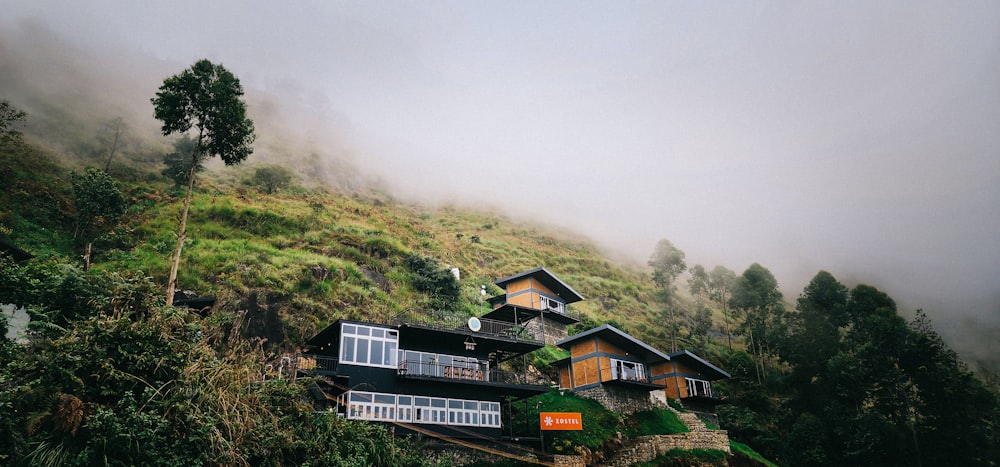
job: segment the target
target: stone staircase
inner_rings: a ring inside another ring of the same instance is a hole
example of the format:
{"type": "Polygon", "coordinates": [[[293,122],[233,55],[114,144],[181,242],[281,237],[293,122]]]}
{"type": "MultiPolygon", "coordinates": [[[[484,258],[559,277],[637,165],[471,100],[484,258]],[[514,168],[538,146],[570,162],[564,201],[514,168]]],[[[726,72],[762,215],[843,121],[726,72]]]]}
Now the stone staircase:
{"type": "Polygon", "coordinates": [[[680,421],[692,432],[698,432],[711,431],[699,417],[695,413],[689,412],[681,412],[668,405],[667,408],[676,414],[680,421]]]}

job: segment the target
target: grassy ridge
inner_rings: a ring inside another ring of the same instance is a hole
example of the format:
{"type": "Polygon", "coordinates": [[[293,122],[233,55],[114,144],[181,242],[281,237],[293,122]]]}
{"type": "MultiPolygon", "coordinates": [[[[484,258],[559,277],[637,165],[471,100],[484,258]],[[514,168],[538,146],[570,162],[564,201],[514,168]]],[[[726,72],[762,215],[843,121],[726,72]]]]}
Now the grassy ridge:
{"type": "MultiPolygon", "coordinates": [[[[654,287],[643,268],[612,262],[591,242],[565,232],[487,212],[403,203],[376,192],[344,192],[322,187],[293,187],[269,196],[246,184],[251,168],[214,168],[201,175],[191,205],[187,239],[179,272],[179,287],[202,294],[238,298],[254,291],[283,296],[280,313],[290,336],[307,334],[340,317],[380,320],[405,310],[430,307],[426,295],[411,289],[412,273],[402,263],[407,254],[419,254],[461,271],[461,308],[468,314],[482,313],[480,286],[487,285],[490,295],[501,292],[491,284],[496,278],[544,265],[588,298],[573,307],[591,323],[613,322],[654,346],[668,348],[668,333],[662,324],[663,311],[655,298],[654,287]]],[[[66,176],[70,167],[95,162],[87,158],[58,163],[54,155],[29,144],[10,143],[0,152],[0,180],[11,189],[0,194],[0,234],[37,255],[79,256],[82,240],[72,238],[73,198],[66,176]]],[[[110,168],[133,203],[123,225],[94,242],[94,267],[99,270],[139,271],[165,284],[183,200],[183,190],[159,175],[147,156],[134,160],[120,159],[110,168]]],[[[683,318],[693,306],[686,300],[678,314],[683,318]]],[[[682,339],[682,344],[691,347],[700,342],[682,339]]]]}
{"type": "MultiPolygon", "coordinates": [[[[662,311],[655,299],[655,288],[642,268],[614,263],[604,257],[596,246],[583,239],[492,213],[445,207],[434,208],[399,202],[378,193],[350,193],[321,188],[293,188],[270,196],[242,183],[238,167],[221,176],[211,172],[203,174],[192,200],[187,239],[179,272],[179,287],[219,298],[214,316],[236,316],[256,299],[278,315],[281,340],[267,342],[267,354],[247,355],[247,359],[269,358],[294,350],[314,333],[339,318],[380,321],[407,310],[433,308],[431,297],[413,287],[414,273],[405,263],[409,254],[430,258],[461,271],[459,311],[474,315],[485,312],[479,288],[486,284],[490,296],[502,292],[491,284],[496,278],[544,265],[588,299],[573,306],[584,318],[584,327],[611,322],[657,348],[669,348],[669,336],[662,324],[662,311]]],[[[0,182],[13,189],[0,193],[0,235],[40,257],[60,257],[66,262],[76,262],[83,240],[72,238],[73,210],[66,166],[47,153],[27,144],[4,147],[0,155],[0,182]]],[[[183,201],[183,191],[147,168],[114,166],[112,171],[133,203],[123,225],[94,241],[93,273],[127,272],[136,277],[149,277],[154,284],[165,284],[183,201]]],[[[684,429],[672,414],[647,414],[627,423],[590,400],[552,394],[541,398],[546,410],[584,411],[600,430],[552,438],[550,448],[568,450],[577,445],[597,450],[619,430],[629,435],[673,433],[684,429]]],[[[539,368],[568,355],[563,351],[549,348],[533,356],[532,362],[539,368]]],[[[218,321],[208,332],[221,333],[240,318],[218,321]]],[[[682,333],[681,345],[691,348],[696,341],[686,341],[682,333]]],[[[691,307],[682,300],[681,317],[691,307]]]]}

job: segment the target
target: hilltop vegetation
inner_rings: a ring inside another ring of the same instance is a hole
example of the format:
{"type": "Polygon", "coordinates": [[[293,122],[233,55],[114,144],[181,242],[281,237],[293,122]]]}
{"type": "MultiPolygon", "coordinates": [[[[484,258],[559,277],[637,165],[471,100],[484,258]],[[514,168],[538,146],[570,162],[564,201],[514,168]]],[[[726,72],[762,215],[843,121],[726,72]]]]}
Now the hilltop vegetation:
{"type": "MultiPolygon", "coordinates": [[[[112,160],[107,170],[128,202],[123,219],[86,237],[74,235],[81,214],[69,172],[105,166],[103,153],[56,154],[20,137],[3,137],[0,148],[0,237],[35,256],[26,262],[0,258],[0,302],[25,305],[32,319],[25,345],[3,340],[0,350],[0,438],[13,440],[0,448],[0,461],[42,464],[219,464],[426,465],[431,463],[379,428],[314,414],[301,400],[305,384],[263,379],[266,366],[297,350],[310,335],[340,318],[382,322],[411,310],[438,310],[469,315],[484,313],[480,287],[495,296],[494,279],[543,265],[588,298],[574,307],[585,319],[574,331],[609,322],[657,348],[689,348],[727,369],[735,377],[715,388],[731,404],[720,407],[721,429],[782,465],[995,465],[1000,456],[996,389],[971,373],[937,335],[924,315],[906,323],[890,297],[871,286],[847,287],[821,271],[796,301],[781,296],[769,271],[757,263],[741,273],[709,275],[704,267],[683,265],[683,253],[666,248],[668,263],[651,262],[652,269],[613,262],[583,237],[493,213],[406,203],[376,191],[346,190],[287,179],[275,186],[254,166],[207,170],[194,189],[178,287],[218,301],[204,314],[164,306],[164,292],[185,190],[162,173],[163,155],[154,150],[112,160]],[[92,243],[89,271],[82,259],[87,243],[92,243]],[[453,282],[449,269],[458,268],[461,279],[453,282]],[[673,268],[668,281],[658,269],[673,268]]],[[[578,447],[594,449],[635,424],[609,420],[615,430],[553,440],[548,448],[570,453],[578,447]]],[[[542,351],[532,360],[541,372],[555,357],[542,351]]]]}

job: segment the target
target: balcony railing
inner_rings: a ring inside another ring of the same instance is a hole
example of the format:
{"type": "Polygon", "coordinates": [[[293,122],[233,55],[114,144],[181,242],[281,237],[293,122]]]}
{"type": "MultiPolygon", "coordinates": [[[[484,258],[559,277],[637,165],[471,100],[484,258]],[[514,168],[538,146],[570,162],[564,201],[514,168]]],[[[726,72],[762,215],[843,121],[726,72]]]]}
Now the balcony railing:
{"type": "MultiPolygon", "coordinates": [[[[468,327],[469,316],[451,313],[408,310],[393,317],[391,324],[399,325],[404,324],[416,325],[446,331],[455,331],[473,334],[468,327]]],[[[481,327],[474,334],[533,343],[542,343],[541,336],[536,336],[528,329],[524,325],[478,317],[481,327]]]]}
{"type": "MultiPolygon", "coordinates": [[[[494,368],[488,368],[484,365],[476,365],[446,364],[433,361],[403,360],[399,364],[397,370],[398,374],[403,377],[424,377],[444,380],[525,385],[544,385],[537,381],[529,381],[527,375],[494,368]]],[[[334,357],[311,354],[298,355],[295,361],[297,369],[307,371],[314,374],[321,374],[334,375],[338,373],[339,359],[334,357]]]]}
{"type": "Polygon", "coordinates": [[[296,368],[303,370],[309,370],[315,372],[321,372],[335,374],[340,360],[334,357],[307,354],[298,356],[296,363],[296,368]]]}
{"type": "Polygon", "coordinates": [[[433,362],[410,360],[406,360],[399,362],[398,375],[405,377],[416,377],[439,378],[443,380],[455,380],[475,382],[483,382],[507,384],[534,384],[527,381],[526,375],[519,374],[504,370],[492,368],[487,368],[483,365],[477,366],[465,366],[445,364],[433,362]]]}

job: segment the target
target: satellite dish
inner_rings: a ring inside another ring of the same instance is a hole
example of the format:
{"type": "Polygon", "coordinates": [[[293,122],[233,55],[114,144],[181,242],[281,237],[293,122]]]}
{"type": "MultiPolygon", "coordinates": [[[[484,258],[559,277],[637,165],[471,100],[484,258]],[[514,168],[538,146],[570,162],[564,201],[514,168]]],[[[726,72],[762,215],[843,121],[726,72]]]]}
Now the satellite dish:
{"type": "Polygon", "coordinates": [[[481,329],[481,322],[478,318],[474,317],[470,317],[468,321],[468,326],[471,331],[476,332],[480,331],[481,329]]]}

